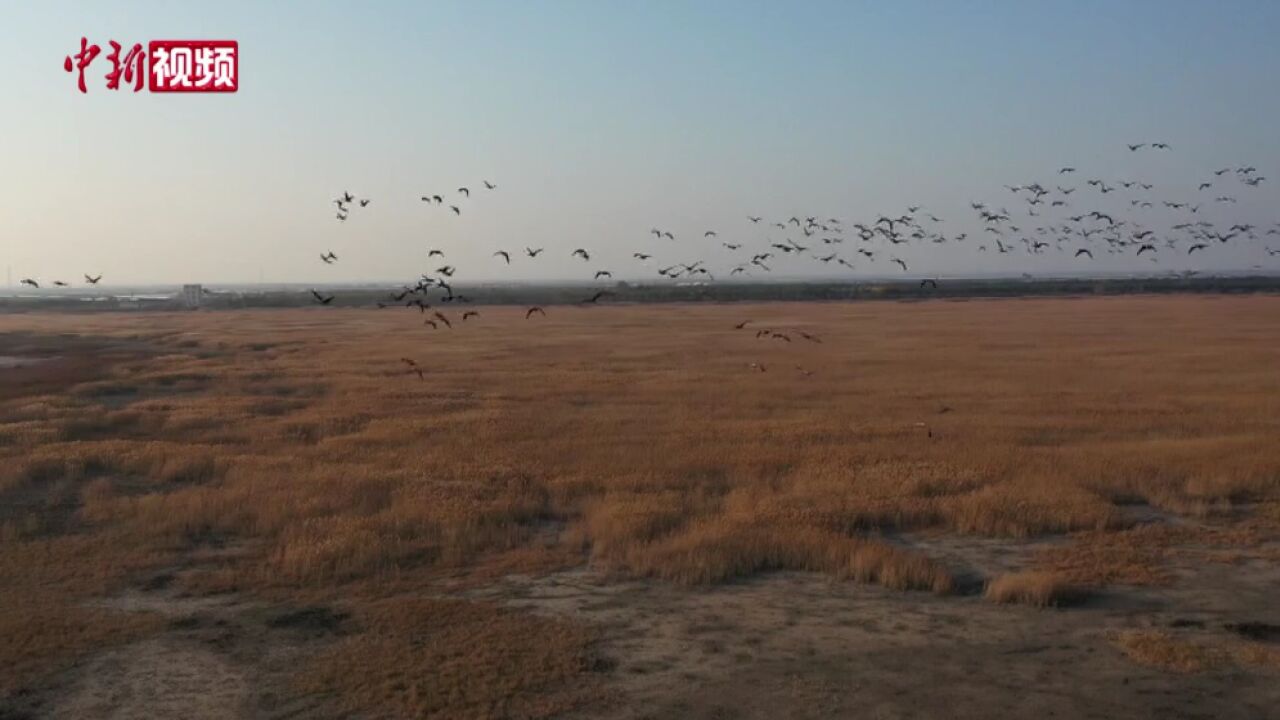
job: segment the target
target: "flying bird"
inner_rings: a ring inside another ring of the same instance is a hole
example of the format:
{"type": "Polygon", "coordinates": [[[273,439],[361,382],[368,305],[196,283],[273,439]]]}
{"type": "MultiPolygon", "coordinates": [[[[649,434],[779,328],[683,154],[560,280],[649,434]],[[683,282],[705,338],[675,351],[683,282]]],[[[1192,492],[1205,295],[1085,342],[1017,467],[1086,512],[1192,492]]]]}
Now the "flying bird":
{"type": "Polygon", "coordinates": [[[503,251],[499,250],[492,254],[495,256],[501,256],[505,261],[509,265],[511,261],[510,255],[507,251],[503,251]]]}
{"type": "Polygon", "coordinates": [[[460,187],[457,192],[465,195],[463,196],[469,197],[470,193],[469,189],[466,187],[460,187]]]}
{"type": "Polygon", "coordinates": [[[98,284],[102,277],[101,273],[96,277],[85,274],[84,277],[85,281],[89,284],[94,285],[98,284]]]}
{"type": "Polygon", "coordinates": [[[546,315],[545,311],[541,307],[537,306],[533,306],[528,309],[526,313],[526,319],[528,319],[535,313],[540,314],[545,317],[546,315]]]}
{"type": "Polygon", "coordinates": [[[526,247],[526,254],[531,258],[536,258],[542,251],[543,253],[543,248],[534,249],[526,247]]]}
{"type": "Polygon", "coordinates": [[[28,285],[34,288],[38,288],[40,287],[39,283],[35,280],[30,278],[25,278],[20,281],[20,285],[28,285]]]}
{"type": "Polygon", "coordinates": [[[571,257],[578,256],[580,255],[584,261],[589,261],[590,257],[588,252],[584,249],[578,248],[571,253],[571,257]]]}
{"type": "Polygon", "coordinates": [[[312,288],[311,293],[317,302],[323,305],[329,305],[333,300],[335,296],[331,295],[326,297],[312,288]]]}
{"type": "Polygon", "coordinates": [[[486,188],[487,189],[491,190],[496,189],[496,185],[489,182],[489,181],[486,180],[482,182],[486,188]]]}

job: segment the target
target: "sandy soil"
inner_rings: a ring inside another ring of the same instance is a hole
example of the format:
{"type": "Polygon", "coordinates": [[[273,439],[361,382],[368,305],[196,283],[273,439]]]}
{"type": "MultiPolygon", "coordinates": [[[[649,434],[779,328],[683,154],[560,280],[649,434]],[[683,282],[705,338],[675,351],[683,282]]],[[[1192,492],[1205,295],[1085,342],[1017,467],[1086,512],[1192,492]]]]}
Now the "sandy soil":
{"type": "MultiPolygon", "coordinates": [[[[995,605],[975,595],[960,598],[900,592],[803,573],[775,573],[712,588],[692,589],[658,583],[620,580],[588,568],[541,577],[509,576],[481,588],[441,588],[441,595],[492,600],[537,613],[570,618],[598,629],[605,663],[605,699],[575,718],[978,718],[1001,717],[1111,718],[1280,718],[1280,677],[1231,667],[1186,676],[1134,665],[1109,641],[1110,633],[1128,627],[1176,628],[1210,644],[1235,641],[1227,623],[1246,621],[1280,624],[1280,607],[1271,601],[1280,573],[1274,563],[1182,563],[1174,587],[1116,591],[1069,609],[1043,610],[995,605]]],[[[34,717],[195,719],[333,717],[323,698],[295,696],[288,673],[299,658],[342,634],[342,611],[322,608],[284,609],[231,597],[185,598],[172,595],[162,574],[146,586],[103,602],[120,611],[161,613],[171,621],[161,636],[104,652],[77,667],[34,717]]],[[[955,562],[997,568],[1030,551],[1025,544],[971,540],[946,549],[940,539],[921,539],[934,550],[949,549],[955,562]]]]}

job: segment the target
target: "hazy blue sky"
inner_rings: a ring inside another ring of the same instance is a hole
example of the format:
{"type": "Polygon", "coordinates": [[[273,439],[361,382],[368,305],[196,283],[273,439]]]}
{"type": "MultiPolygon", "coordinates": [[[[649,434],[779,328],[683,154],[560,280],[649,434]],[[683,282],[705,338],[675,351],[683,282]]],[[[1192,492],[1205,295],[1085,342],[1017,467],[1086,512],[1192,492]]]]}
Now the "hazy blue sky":
{"type": "MultiPolygon", "coordinates": [[[[712,227],[725,239],[764,245],[767,233],[745,221],[748,213],[775,219],[800,214],[868,221],[918,203],[945,219],[947,233],[970,231],[970,245],[894,249],[922,274],[1081,268],[1066,254],[999,256],[977,253],[971,199],[1016,207],[1004,183],[1056,182],[1059,165],[1075,165],[1085,177],[1152,181],[1154,199],[1188,199],[1212,169],[1249,163],[1269,179],[1258,188],[1231,187],[1240,203],[1203,211],[1212,220],[1270,225],[1280,219],[1280,1],[942,2],[224,2],[3,2],[0,62],[6,76],[0,108],[0,265],[46,280],[102,272],[113,282],[338,281],[410,278],[441,263],[426,263],[425,248],[441,247],[468,278],[572,278],[605,267],[624,277],[642,272],[629,258],[638,249],[675,262],[705,256],[727,269],[726,251],[699,236],[712,227]],[[169,95],[105,90],[105,51],[91,67],[86,96],[61,66],[83,35],[101,45],[164,39],[229,38],[241,42],[241,90],[235,95],[169,95]],[[479,187],[488,178],[499,190],[476,190],[460,218],[418,202],[418,196],[479,187]],[[329,201],[345,189],[374,200],[340,226],[329,201]],[[492,251],[547,246],[544,257],[500,266],[492,251]],[[1169,141],[1170,153],[1128,153],[1125,142],[1169,141]],[[681,239],[659,243],[646,233],[653,226],[672,229],[681,239]],[[579,245],[596,251],[589,266],[567,256],[579,245]],[[326,267],[315,256],[331,248],[341,261],[326,267]]],[[[1093,270],[1279,267],[1262,247],[1280,247],[1280,237],[1258,234],[1258,241],[1213,248],[1191,263],[1170,250],[1155,267],[1145,258],[1098,258],[1093,270]]],[[[883,260],[858,265],[861,272],[886,274],[895,268],[883,260]]],[[[778,273],[802,274],[813,264],[782,262],[778,273]]],[[[1093,208],[1083,190],[1072,197],[1078,212],[1093,208]]]]}

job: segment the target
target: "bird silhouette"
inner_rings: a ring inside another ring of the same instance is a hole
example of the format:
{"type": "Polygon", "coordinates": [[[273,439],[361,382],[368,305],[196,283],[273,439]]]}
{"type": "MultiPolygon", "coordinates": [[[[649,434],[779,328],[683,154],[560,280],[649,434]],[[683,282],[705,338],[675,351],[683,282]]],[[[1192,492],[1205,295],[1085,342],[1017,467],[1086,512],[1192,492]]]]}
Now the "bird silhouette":
{"type": "Polygon", "coordinates": [[[465,321],[471,317],[478,317],[479,315],[478,311],[471,310],[465,311],[462,315],[462,320],[465,321]]]}
{"type": "Polygon", "coordinates": [[[20,280],[20,285],[27,285],[37,289],[41,286],[39,284],[36,280],[29,278],[24,278],[20,280]]]}
{"type": "Polygon", "coordinates": [[[450,208],[455,214],[456,215],[460,215],[460,210],[457,206],[451,205],[450,208]]]}
{"type": "Polygon", "coordinates": [[[507,251],[503,251],[499,250],[492,254],[495,256],[501,256],[509,266],[511,259],[509,254],[507,251]]]}
{"type": "Polygon", "coordinates": [[[91,276],[85,273],[84,278],[87,283],[93,285],[97,285],[103,276],[100,274],[97,276],[91,276]]]}
{"type": "Polygon", "coordinates": [[[469,197],[470,193],[469,189],[466,187],[460,187],[457,192],[465,195],[463,196],[469,197]]]}
{"type": "Polygon", "coordinates": [[[545,250],[542,248],[535,249],[526,247],[526,254],[531,258],[535,258],[545,250]]]}
{"type": "Polygon", "coordinates": [[[489,181],[486,180],[482,182],[486,188],[487,189],[491,190],[496,189],[496,185],[489,182],[489,181]]]}
{"type": "Polygon", "coordinates": [[[526,313],[526,319],[529,319],[535,312],[545,317],[546,315],[545,311],[541,307],[537,306],[529,307],[526,313]]]}
{"type": "Polygon", "coordinates": [[[334,299],[335,295],[324,296],[312,288],[311,293],[317,302],[323,305],[329,305],[334,299]]]}
{"type": "Polygon", "coordinates": [[[571,252],[571,257],[581,256],[584,261],[589,261],[590,257],[589,253],[585,249],[579,248],[571,252]]]}

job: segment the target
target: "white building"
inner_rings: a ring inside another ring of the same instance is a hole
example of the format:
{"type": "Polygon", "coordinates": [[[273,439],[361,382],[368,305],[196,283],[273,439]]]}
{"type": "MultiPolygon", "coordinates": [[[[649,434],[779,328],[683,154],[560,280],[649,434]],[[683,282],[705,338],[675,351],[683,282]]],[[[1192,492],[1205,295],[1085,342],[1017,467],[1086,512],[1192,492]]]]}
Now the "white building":
{"type": "Polygon", "coordinates": [[[201,284],[184,284],[182,290],[182,300],[185,307],[189,309],[198,309],[201,305],[203,290],[201,284]]]}

